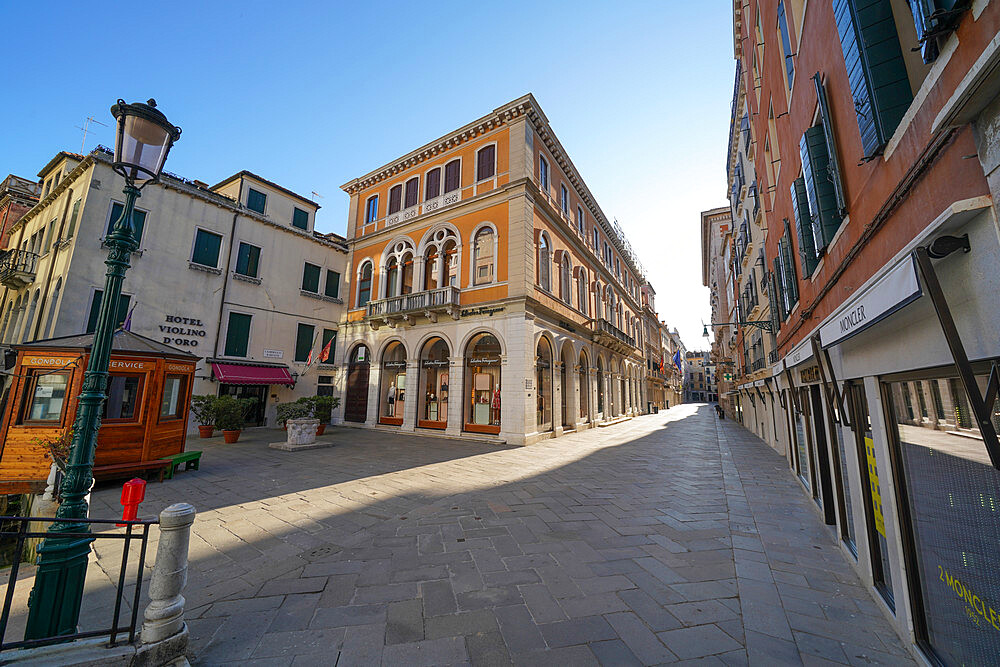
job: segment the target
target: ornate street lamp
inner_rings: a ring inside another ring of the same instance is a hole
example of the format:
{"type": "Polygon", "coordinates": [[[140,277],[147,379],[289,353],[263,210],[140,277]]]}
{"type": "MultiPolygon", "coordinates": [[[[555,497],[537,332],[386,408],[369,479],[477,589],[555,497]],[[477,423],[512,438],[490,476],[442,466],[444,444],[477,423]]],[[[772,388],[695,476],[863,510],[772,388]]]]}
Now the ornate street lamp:
{"type": "MultiPolygon", "coordinates": [[[[78,399],[72,446],[61,490],[62,502],[56,513],[56,518],[85,519],[88,508],[86,499],[93,482],[92,468],[106,390],[110,357],[123,278],[130,265],[131,254],[138,246],[132,221],[135,202],[144,186],[158,179],[170,148],[182,133],[156,107],[156,102],[128,104],[120,99],[110,110],[118,122],[112,169],[126,179],[123,213],[104,242],[109,246],[106,277],[88,365],[78,399]]],[[[58,522],[49,527],[48,535],[38,548],[38,567],[30,600],[25,640],[76,634],[92,537],[79,535],[90,533],[88,523],[58,522]]]]}

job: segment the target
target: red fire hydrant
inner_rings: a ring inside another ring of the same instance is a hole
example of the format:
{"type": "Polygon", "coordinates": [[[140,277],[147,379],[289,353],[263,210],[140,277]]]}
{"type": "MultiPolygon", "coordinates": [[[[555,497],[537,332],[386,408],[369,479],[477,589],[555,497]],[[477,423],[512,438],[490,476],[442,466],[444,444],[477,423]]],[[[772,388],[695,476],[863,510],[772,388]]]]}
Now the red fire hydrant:
{"type": "MultiPolygon", "coordinates": [[[[134,478],[124,484],[122,489],[121,502],[123,506],[123,510],[122,521],[134,521],[137,517],[138,506],[144,500],[145,488],[146,483],[143,479],[134,478]]],[[[127,524],[121,523],[117,526],[124,526],[127,524]]]]}

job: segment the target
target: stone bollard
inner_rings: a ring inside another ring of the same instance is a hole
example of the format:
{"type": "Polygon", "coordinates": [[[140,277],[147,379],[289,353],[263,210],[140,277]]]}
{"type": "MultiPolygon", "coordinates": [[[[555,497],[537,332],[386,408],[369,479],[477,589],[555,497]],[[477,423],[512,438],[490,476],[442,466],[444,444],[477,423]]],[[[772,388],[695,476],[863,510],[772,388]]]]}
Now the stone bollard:
{"type": "Polygon", "coordinates": [[[139,649],[136,664],[161,665],[183,658],[187,647],[188,633],[183,617],[185,601],[182,594],[187,579],[188,557],[191,526],[195,518],[195,509],[188,503],[176,503],[160,512],[160,536],[149,590],[150,602],[144,612],[144,621],[141,632],[142,645],[139,649]]]}

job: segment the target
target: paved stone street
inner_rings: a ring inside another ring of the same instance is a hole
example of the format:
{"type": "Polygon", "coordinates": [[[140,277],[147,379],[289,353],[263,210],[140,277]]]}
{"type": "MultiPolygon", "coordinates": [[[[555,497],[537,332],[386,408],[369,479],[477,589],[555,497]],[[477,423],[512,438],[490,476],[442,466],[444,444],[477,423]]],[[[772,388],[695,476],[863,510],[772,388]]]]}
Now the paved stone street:
{"type": "MultiPolygon", "coordinates": [[[[708,664],[911,664],[910,657],[857,578],[780,456],[731,420],[718,421],[711,406],[685,405],[611,427],[591,430],[523,448],[502,448],[465,442],[342,428],[333,430],[337,447],[292,453],[267,449],[279,432],[259,431],[232,446],[191,439],[189,449],[204,448],[201,471],[180,472],[173,481],[148,486],[145,514],[179,499],[193,503],[199,511],[191,546],[191,570],[186,595],[195,664],[344,665],[654,664],[698,660],[708,664]]],[[[119,513],[117,487],[95,492],[93,516],[119,513]]],[[[110,547],[101,567],[114,577],[116,556],[110,547]]]]}

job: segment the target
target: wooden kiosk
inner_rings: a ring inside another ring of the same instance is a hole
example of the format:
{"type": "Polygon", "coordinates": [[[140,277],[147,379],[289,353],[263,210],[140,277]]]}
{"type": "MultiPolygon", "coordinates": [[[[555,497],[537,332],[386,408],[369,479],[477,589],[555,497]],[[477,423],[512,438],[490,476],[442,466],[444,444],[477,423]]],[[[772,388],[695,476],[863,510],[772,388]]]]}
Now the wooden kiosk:
{"type": "MultiPolygon", "coordinates": [[[[128,331],[115,332],[109,371],[108,396],[99,433],[95,457],[95,476],[99,467],[149,463],[184,450],[191,393],[197,356],[128,331]]],[[[57,437],[74,424],[76,407],[93,340],[93,333],[45,340],[13,347],[18,354],[0,428],[0,494],[37,493],[44,489],[52,465],[44,449],[32,441],[39,438],[51,439],[57,437]]]]}

